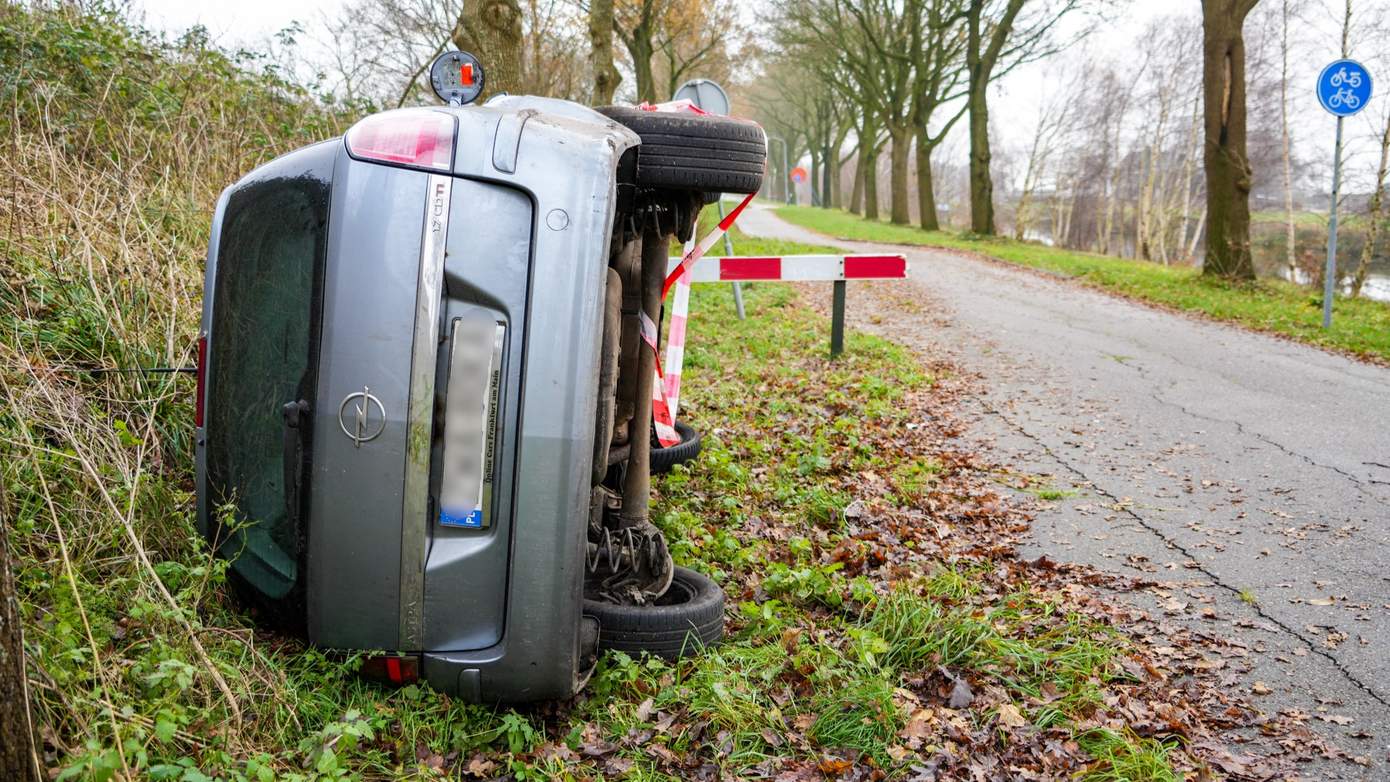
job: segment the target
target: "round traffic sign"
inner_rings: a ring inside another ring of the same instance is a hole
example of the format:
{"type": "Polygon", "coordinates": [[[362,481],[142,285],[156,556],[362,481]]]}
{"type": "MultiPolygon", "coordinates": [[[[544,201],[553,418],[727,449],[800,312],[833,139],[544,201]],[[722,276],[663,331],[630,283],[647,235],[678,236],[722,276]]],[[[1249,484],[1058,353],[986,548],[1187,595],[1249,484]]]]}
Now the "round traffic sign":
{"type": "Polygon", "coordinates": [[[800,183],[804,182],[808,179],[808,174],[805,168],[798,166],[791,169],[790,176],[793,182],[800,183]]]}
{"type": "Polygon", "coordinates": [[[1319,75],[1317,83],[1317,96],[1322,107],[1331,114],[1342,117],[1353,115],[1365,107],[1372,94],[1372,82],[1370,74],[1359,62],[1349,59],[1340,59],[1328,64],[1319,75]]]}

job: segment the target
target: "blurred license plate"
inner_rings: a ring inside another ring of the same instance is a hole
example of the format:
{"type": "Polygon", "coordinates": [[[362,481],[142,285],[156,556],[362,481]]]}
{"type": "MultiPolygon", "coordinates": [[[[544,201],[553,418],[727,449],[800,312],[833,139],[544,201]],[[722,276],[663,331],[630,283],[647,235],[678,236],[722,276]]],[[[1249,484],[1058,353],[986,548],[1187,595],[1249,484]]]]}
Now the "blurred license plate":
{"type": "Polygon", "coordinates": [[[449,371],[445,405],[439,522],[447,526],[482,529],[491,525],[491,506],[496,438],[496,418],[500,386],[501,356],[505,335],[505,324],[488,320],[458,319],[453,322],[449,371]]]}

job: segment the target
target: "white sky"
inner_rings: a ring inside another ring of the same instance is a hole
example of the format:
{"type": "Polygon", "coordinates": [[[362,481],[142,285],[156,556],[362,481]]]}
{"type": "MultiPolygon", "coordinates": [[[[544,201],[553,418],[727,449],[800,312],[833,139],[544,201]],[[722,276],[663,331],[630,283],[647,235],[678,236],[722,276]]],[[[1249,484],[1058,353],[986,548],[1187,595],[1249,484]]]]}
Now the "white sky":
{"type": "MultiPolygon", "coordinates": [[[[177,34],[198,23],[207,27],[213,39],[223,46],[259,46],[296,20],[312,31],[323,17],[333,15],[347,0],[128,0],[150,27],[177,34]]],[[[1319,108],[1311,90],[1319,67],[1338,55],[1342,0],[1303,0],[1295,34],[1303,48],[1291,79],[1291,115],[1302,156],[1325,172],[1330,170],[1333,120],[1319,108]]],[[[1004,145],[1020,148],[1028,144],[1041,100],[1056,77],[1057,62],[1040,62],[1020,69],[998,84],[991,101],[991,117],[1004,145]]],[[[1085,44],[1092,52],[1122,57],[1141,29],[1155,17],[1184,12],[1199,13],[1198,0],[1133,0],[1116,4],[1085,44]]],[[[1352,188],[1374,168],[1374,142],[1377,122],[1390,100],[1390,71],[1379,77],[1377,89],[1369,107],[1347,123],[1347,171],[1352,188]]],[[[1384,41],[1353,35],[1352,57],[1361,57],[1376,73],[1374,60],[1387,50],[1384,41]]],[[[1355,21],[1364,20],[1387,6],[1387,0],[1355,0],[1355,21]]],[[[1282,0],[1263,0],[1261,6],[1277,6],[1282,0]]]]}
{"type": "Polygon", "coordinates": [[[258,44],[297,20],[308,28],[326,12],[330,14],[344,5],[344,0],[232,0],[228,1],[194,0],[130,0],[131,8],[145,14],[145,20],[153,28],[177,34],[199,23],[207,27],[213,38],[225,46],[258,44]]]}

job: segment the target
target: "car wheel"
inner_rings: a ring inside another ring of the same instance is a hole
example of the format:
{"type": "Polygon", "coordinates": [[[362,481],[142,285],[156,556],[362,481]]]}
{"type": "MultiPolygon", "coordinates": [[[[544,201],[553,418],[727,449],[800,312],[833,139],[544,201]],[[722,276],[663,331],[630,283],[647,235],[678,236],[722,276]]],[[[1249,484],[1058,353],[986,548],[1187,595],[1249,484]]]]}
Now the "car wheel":
{"type": "Polygon", "coordinates": [[[671,660],[698,654],[702,649],[716,645],[723,636],[724,594],[720,587],[702,573],[676,566],[672,581],[666,592],[653,604],[643,606],[619,605],[587,599],[583,601],[583,614],[599,620],[599,649],[622,651],[633,656],[643,652],[671,660]]]}
{"type": "Polygon", "coordinates": [[[749,194],[760,190],[765,172],[767,152],[765,132],[757,123],[724,116],[648,111],[628,107],[608,106],[596,110],[638,134],[641,140],[637,156],[636,184],[641,187],[749,194]]]}
{"type": "Polygon", "coordinates": [[[650,471],[655,474],[668,472],[676,465],[691,461],[699,455],[702,445],[702,435],[692,427],[678,420],[674,426],[680,437],[680,442],[669,447],[661,447],[655,443],[651,446],[650,457],[650,471]]]}

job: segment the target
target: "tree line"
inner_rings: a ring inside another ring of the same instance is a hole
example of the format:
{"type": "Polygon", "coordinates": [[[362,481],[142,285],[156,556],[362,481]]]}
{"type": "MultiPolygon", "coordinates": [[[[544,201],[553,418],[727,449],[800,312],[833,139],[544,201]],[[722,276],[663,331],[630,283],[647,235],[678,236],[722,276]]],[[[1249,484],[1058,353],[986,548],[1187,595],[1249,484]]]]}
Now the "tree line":
{"type": "MultiPolygon", "coordinates": [[[[1247,22],[1258,0],[1204,0],[1199,14],[1176,9],[1140,30],[1122,56],[1084,55],[1092,32],[1122,18],[1126,9],[1096,0],[772,0],[749,11],[728,0],[353,0],[330,22],[335,94],[381,107],[428,99],[424,70],[435,54],[453,45],[480,54],[487,69],[488,91],[549,95],[595,104],[667,100],[688,77],[712,78],[730,88],[736,104],[788,145],[791,161],[808,160],[813,203],[935,231],[943,225],[941,190],[959,187],[965,219],[951,220],[978,235],[996,234],[1001,224],[1017,239],[1043,237],[1057,245],[1168,263],[1185,263],[1202,253],[1207,274],[1253,279],[1257,254],[1265,271],[1316,284],[1322,275],[1316,227],[1304,224],[1311,169],[1299,155],[1289,116],[1290,59],[1304,56],[1309,17],[1323,11],[1313,0],[1264,0],[1247,44],[1247,22]],[[1012,137],[1030,119],[1033,133],[1022,147],[1000,143],[999,118],[991,113],[992,88],[1020,67],[1047,61],[1046,96],[1032,119],[1008,106],[1012,137]],[[1283,206],[1283,237],[1272,234],[1268,213],[1283,206]],[[1252,248],[1251,194],[1261,202],[1252,248]]],[[[1353,291],[1359,292],[1382,238],[1384,165],[1376,181],[1342,263],[1353,291]]],[[[1389,120],[1377,126],[1381,151],[1390,151],[1389,120]]],[[[1374,18],[1360,29],[1384,33],[1386,25],[1374,18]]],[[[773,156],[774,176],[785,183],[780,156],[773,156]]],[[[1351,29],[1349,3],[1342,29],[1351,29]]]]}
{"type": "MultiPolygon", "coordinates": [[[[761,120],[810,163],[812,203],[931,230],[941,226],[942,191],[959,196],[969,219],[952,221],[978,234],[995,233],[998,209],[1015,239],[1042,238],[1055,245],[1166,263],[1200,262],[1208,275],[1253,280],[1258,257],[1265,272],[1320,285],[1326,228],[1314,219],[1326,172],[1300,152],[1296,137],[1324,115],[1312,103],[1308,74],[1294,72],[1340,30],[1344,51],[1358,49],[1376,72],[1387,71],[1378,42],[1390,31],[1384,2],[1355,9],[1345,0],[1264,0],[1212,0],[1154,18],[1120,46],[1091,32],[1114,27],[1104,8],[1079,2],[939,0],[784,0],[778,3],[772,51],[753,98],[761,120]],[[987,89],[1024,64],[1046,60],[1036,115],[1024,117],[1010,104],[1013,143],[1000,153],[987,89]],[[1303,100],[1304,112],[1291,118],[1291,104],[1303,100]],[[1022,123],[1033,129],[1025,139],[1015,130],[1022,123]]],[[[1342,283],[1359,296],[1373,261],[1383,257],[1385,163],[1372,167],[1371,159],[1390,160],[1390,112],[1366,116],[1359,194],[1342,202],[1358,215],[1337,266],[1342,283]]]]}

